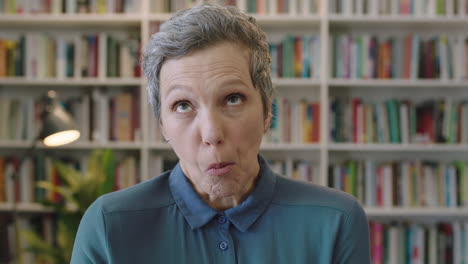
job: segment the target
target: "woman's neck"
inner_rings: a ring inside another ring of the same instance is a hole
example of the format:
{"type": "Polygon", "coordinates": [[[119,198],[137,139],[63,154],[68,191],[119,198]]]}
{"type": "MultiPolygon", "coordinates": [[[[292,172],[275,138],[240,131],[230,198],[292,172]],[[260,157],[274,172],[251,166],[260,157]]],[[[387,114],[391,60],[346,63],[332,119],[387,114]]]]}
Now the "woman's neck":
{"type": "Polygon", "coordinates": [[[202,199],[204,201],[212,208],[218,211],[223,211],[232,208],[241,204],[250,194],[254,189],[258,176],[253,177],[251,181],[244,187],[242,192],[238,193],[228,196],[221,197],[216,195],[210,195],[207,193],[202,192],[196,188],[192,183],[192,185],[197,193],[202,199]]]}

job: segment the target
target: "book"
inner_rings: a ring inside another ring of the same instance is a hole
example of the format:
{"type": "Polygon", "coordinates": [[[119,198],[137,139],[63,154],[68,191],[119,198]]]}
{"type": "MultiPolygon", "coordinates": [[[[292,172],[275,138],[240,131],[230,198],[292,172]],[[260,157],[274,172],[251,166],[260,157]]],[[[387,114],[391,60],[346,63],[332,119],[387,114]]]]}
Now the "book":
{"type": "Polygon", "coordinates": [[[5,202],[6,200],[6,180],[5,170],[6,162],[5,158],[1,157],[0,158],[0,202],[5,202]]]}
{"type": "Polygon", "coordinates": [[[272,110],[272,116],[273,116],[270,127],[270,132],[265,135],[263,139],[263,143],[312,143],[319,142],[320,138],[320,105],[314,102],[310,102],[304,99],[297,101],[282,96],[278,96],[273,99],[272,110]]]}
{"type": "Polygon", "coordinates": [[[371,258],[374,263],[426,263],[430,264],[439,263],[463,263],[468,260],[464,249],[466,248],[466,231],[468,226],[465,221],[458,221],[429,223],[413,221],[412,222],[400,221],[383,222],[379,221],[370,221],[371,258]]]}
{"type": "Polygon", "coordinates": [[[465,0],[401,0],[395,1],[391,0],[373,1],[355,0],[357,1],[333,0],[328,5],[332,13],[348,16],[352,15],[355,16],[372,16],[381,15],[402,16],[427,17],[438,16],[453,17],[457,15],[462,15],[468,13],[465,0]]]}
{"type": "Polygon", "coordinates": [[[320,74],[320,44],[319,37],[316,35],[308,36],[310,35],[286,35],[279,41],[268,40],[270,54],[272,61],[271,67],[272,77],[281,78],[319,78],[320,74]]]}
{"type": "Polygon", "coordinates": [[[466,55],[466,38],[460,38],[448,37],[443,34],[433,34],[429,36],[423,36],[415,33],[404,36],[387,34],[378,34],[370,32],[367,33],[354,33],[336,34],[331,36],[332,50],[332,78],[355,79],[437,79],[448,80],[467,75],[465,69],[467,59],[466,55]]]}
{"type": "Polygon", "coordinates": [[[133,127],[132,120],[133,117],[132,112],[133,108],[132,105],[133,101],[132,99],[132,95],[128,93],[122,93],[116,96],[116,105],[115,107],[116,123],[112,125],[116,131],[116,139],[114,140],[121,141],[133,141],[131,128],[133,127]]]}
{"type": "Polygon", "coordinates": [[[467,141],[466,130],[466,100],[459,98],[454,99],[450,98],[425,100],[414,103],[412,99],[400,99],[390,98],[383,101],[379,100],[372,102],[365,102],[359,97],[347,99],[331,99],[330,118],[333,124],[330,128],[331,141],[338,142],[371,143],[450,143],[455,144],[467,141]],[[349,114],[349,119],[341,114],[342,108],[349,114]],[[346,133],[341,136],[339,132],[346,133]]]}
{"type": "Polygon", "coordinates": [[[29,13],[34,14],[38,13],[53,14],[65,14],[70,15],[80,13],[134,13],[140,11],[141,0],[69,0],[65,1],[59,0],[39,1],[20,0],[5,0],[5,2],[0,1],[0,13],[11,14],[27,14],[29,13]]]}
{"type": "Polygon", "coordinates": [[[348,160],[330,165],[328,177],[331,187],[347,192],[355,197],[364,205],[371,207],[389,208],[398,207],[410,208],[415,207],[437,208],[442,207],[451,208],[464,207],[468,206],[465,187],[467,186],[468,174],[466,170],[468,162],[464,161],[455,161],[448,163],[426,160],[375,161],[370,159],[364,160],[348,160]]]}

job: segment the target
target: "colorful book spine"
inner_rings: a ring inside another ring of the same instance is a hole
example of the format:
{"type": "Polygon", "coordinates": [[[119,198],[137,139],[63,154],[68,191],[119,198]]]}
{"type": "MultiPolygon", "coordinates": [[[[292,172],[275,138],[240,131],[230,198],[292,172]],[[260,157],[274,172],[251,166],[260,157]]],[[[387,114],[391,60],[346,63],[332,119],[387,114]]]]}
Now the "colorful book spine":
{"type": "Polygon", "coordinates": [[[297,36],[287,35],[279,42],[269,42],[270,55],[272,58],[271,71],[273,77],[280,78],[319,78],[320,70],[320,42],[317,36],[297,36]]]}
{"type": "Polygon", "coordinates": [[[270,127],[270,133],[265,134],[264,141],[266,143],[317,143],[320,139],[320,105],[317,103],[308,101],[304,99],[297,101],[279,96],[273,99],[272,112],[273,117],[270,127]]]}
{"type": "Polygon", "coordinates": [[[463,263],[467,261],[466,246],[466,235],[468,231],[466,221],[440,222],[431,224],[414,222],[406,223],[400,221],[389,223],[370,221],[371,257],[373,263],[463,263]]]}
{"type": "Polygon", "coordinates": [[[445,80],[466,78],[467,72],[468,51],[466,47],[466,37],[462,37],[456,41],[454,37],[447,37],[443,34],[430,36],[421,36],[417,34],[411,34],[404,37],[390,35],[386,36],[375,37],[368,33],[360,34],[338,34],[331,37],[332,48],[332,77],[343,79],[365,79],[369,78],[384,79],[441,79],[445,80]]]}
{"type": "Polygon", "coordinates": [[[360,98],[343,99],[339,98],[332,98],[330,113],[333,124],[330,128],[331,139],[335,142],[374,143],[441,143],[460,144],[468,141],[467,131],[468,121],[466,100],[462,98],[453,99],[449,96],[445,98],[414,102],[408,99],[398,100],[393,98],[375,102],[365,102],[360,98]],[[349,114],[349,118],[340,113],[342,108],[349,114]],[[340,132],[346,133],[341,136],[340,132]]]}
{"type": "Polygon", "coordinates": [[[449,163],[430,161],[403,161],[379,162],[368,160],[350,160],[342,163],[331,165],[329,169],[329,182],[331,187],[339,189],[355,196],[363,205],[371,207],[427,207],[431,208],[444,207],[451,208],[468,207],[467,188],[468,175],[467,171],[468,161],[454,161],[449,163]]]}

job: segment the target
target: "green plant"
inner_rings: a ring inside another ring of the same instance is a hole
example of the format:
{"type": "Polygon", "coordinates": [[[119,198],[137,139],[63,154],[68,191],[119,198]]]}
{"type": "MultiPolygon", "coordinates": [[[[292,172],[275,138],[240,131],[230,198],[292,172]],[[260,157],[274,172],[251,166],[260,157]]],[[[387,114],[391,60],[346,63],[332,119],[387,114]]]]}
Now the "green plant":
{"type": "Polygon", "coordinates": [[[60,161],[54,161],[54,165],[63,183],[60,187],[44,181],[38,182],[37,186],[46,190],[59,193],[63,198],[63,202],[59,204],[44,200],[43,204],[53,209],[55,215],[57,220],[56,243],[53,245],[48,243],[37,233],[33,231],[23,231],[22,234],[28,243],[26,250],[31,252],[47,263],[56,264],[69,263],[77,230],[81,219],[87,208],[100,196],[106,193],[113,191],[114,181],[115,162],[113,154],[111,150],[94,150],[91,154],[87,171],[82,173],[60,161]]]}

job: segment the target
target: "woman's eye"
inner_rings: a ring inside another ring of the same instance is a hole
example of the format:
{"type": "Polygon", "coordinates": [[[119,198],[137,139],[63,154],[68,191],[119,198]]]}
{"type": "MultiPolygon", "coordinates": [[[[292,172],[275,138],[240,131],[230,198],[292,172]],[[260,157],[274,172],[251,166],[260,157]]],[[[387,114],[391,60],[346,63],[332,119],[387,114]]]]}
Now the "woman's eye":
{"type": "Polygon", "coordinates": [[[241,103],[242,103],[242,102],[244,98],[239,94],[232,94],[234,95],[230,95],[227,99],[227,104],[230,105],[237,105],[241,103]]]}
{"type": "Polygon", "coordinates": [[[190,104],[186,102],[179,102],[181,103],[177,103],[175,108],[176,112],[184,113],[189,112],[193,109],[192,108],[190,104]]]}

